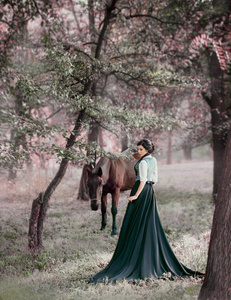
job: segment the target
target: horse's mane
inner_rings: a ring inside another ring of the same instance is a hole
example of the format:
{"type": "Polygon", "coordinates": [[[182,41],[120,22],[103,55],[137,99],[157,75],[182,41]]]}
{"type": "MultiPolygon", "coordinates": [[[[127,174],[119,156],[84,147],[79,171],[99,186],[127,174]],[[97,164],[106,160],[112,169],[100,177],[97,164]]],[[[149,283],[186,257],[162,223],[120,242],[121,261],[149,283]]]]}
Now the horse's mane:
{"type": "MultiPolygon", "coordinates": [[[[92,172],[95,173],[97,173],[103,162],[106,157],[101,157],[97,164],[96,165],[92,172]]],[[[122,152],[118,154],[120,154],[125,155],[133,153],[137,150],[136,149],[135,147],[132,147],[128,148],[122,152]]],[[[110,159],[109,157],[108,159],[110,159]]]]}
{"type": "Polygon", "coordinates": [[[99,169],[100,168],[102,163],[105,158],[106,157],[101,157],[97,164],[96,165],[93,171],[93,173],[97,173],[99,169]]]}
{"type": "Polygon", "coordinates": [[[121,153],[122,154],[133,153],[137,151],[136,148],[137,147],[132,146],[128,148],[121,153]]]}

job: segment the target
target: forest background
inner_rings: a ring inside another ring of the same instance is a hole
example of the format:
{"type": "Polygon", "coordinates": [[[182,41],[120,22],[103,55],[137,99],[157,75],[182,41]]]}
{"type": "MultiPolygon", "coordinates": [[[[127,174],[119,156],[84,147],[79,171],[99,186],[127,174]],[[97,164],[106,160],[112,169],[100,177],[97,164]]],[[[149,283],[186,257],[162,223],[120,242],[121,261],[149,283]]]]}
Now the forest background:
{"type": "MultiPolygon", "coordinates": [[[[159,188],[163,203],[171,203],[175,199],[189,209],[181,213],[193,220],[190,226],[181,226],[183,239],[185,230],[191,232],[192,238],[209,240],[213,205],[215,210],[205,279],[199,297],[229,297],[230,277],[227,272],[230,265],[227,249],[230,249],[229,228],[231,210],[229,206],[230,184],[230,89],[230,1],[115,1],[37,1],[33,0],[19,1],[1,1],[0,13],[1,113],[1,206],[1,250],[2,298],[19,297],[22,289],[28,288],[28,295],[34,292],[39,299],[45,292],[39,285],[45,280],[49,288],[55,283],[47,278],[62,268],[66,272],[70,262],[76,262],[76,270],[72,270],[65,279],[60,278],[56,283],[60,288],[53,297],[61,297],[65,289],[64,299],[80,297],[101,297],[105,290],[109,299],[114,292],[119,298],[119,288],[101,286],[93,288],[86,285],[84,280],[102,266],[102,261],[93,266],[90,257],[101,254],[106,264],[108,252],[113,251],[115,240],[104,234],[105,241],[90,249],[87,240],[98,239],[101,233],[91,227],[99,218],[88,213],[89,206],[85,184],[87,167],[93,168],[96,160],[102,156],[114,157],[144,137],[151,139],[156,145],[156,158],[166,171],[159,188]],[[74,242],[75,250],[66,239],[67,246],[58,255],[51,239],[62,238],[63,228],[71,234],[70,225],[74,218],[79,220],[72,228],[78,227],[78,246],[74,242]],[[180,173],[197,171],[189,186],[179,174],[180,186],[167,177],[179,169],[180,173]],[[202,224],[198,234],[192,215],[199,213],[198,198],[202,206],[202,224]],[[54,203],[54,215],[59,217],[49,230],[43,226],[52,216],[48,208],[54,203]],[[25,277],[16,289],[12,289],[11,279],[25,277]],[[55,190],[66,179],[60,198],[55,190]],[[32,227],[37,231],[27,240],[27,229],[31,232],[32,227]],[[30,208],[34,223],[28,227],[30,208]],[[196,205],[190,208],[186,205],[190,199],[196,205]],[[78,212],[70,218],[74,207],[78,212]],[[70,284],[73,288],[68,295],[70,284]],[[31,283],[38,280],[37,286],[31,283]],[[223,269],[218,265],[226,265],[223,269]],[[171,189],[172,201],[169,195],[171,189]],[[41,277],[35,271],[41,272],[41,277]]],[[[198,295],[201,283],[182,281],[168,284],[147,281],[141,284],[148,286],[147,293],[156,293],[163,297],[164,286],[177,297],[185,295],[185,287],[191,286],[194,298],[198,295]]],[[[203,244],[204,259],[196,266],[205,272],[208,244],[203,244]]],[[[169,234],[170,240],[177,239],[174,226],[171,222],[165,229],[169,234]]],[[[126,203],[126,195],[121,195],[121,203],[126,203]]],[[[133,286],[125,282],[128,293],[133,286]]]]}

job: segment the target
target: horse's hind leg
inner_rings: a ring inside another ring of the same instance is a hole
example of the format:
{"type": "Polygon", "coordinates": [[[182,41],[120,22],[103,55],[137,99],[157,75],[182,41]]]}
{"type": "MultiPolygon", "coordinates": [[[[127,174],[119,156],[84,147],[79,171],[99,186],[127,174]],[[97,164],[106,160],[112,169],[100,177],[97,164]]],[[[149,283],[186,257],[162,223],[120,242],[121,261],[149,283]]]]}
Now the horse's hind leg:
{"type": "Polygon", "coordinates": [[[107,194],[103,194],[101,198],[101,207],[102,217],[101,230],[104,230],[107,224],[107,194]]]}
{"type": "Polygon", "coordinates": [[[120,189],[115,189],[115,190],[112,194],[112,204],[111,211],[113,220],[112,221],[112,230],[111,235],[116,235],[117,233],[117,226],[116,221],[117,209],[119,197],[120,189]]]}

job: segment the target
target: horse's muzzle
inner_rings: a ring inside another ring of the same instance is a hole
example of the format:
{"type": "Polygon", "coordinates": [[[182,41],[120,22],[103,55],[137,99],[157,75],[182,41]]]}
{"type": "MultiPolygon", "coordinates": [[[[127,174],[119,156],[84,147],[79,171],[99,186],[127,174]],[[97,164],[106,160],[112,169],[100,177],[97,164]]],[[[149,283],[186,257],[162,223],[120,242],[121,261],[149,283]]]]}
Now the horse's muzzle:
{"type": "Polygon", "coordinates": [[[97,211],[99,206],[99,201],[101,200],[95,199],[91,199],[91,209],[95,211],[97,211]]]}

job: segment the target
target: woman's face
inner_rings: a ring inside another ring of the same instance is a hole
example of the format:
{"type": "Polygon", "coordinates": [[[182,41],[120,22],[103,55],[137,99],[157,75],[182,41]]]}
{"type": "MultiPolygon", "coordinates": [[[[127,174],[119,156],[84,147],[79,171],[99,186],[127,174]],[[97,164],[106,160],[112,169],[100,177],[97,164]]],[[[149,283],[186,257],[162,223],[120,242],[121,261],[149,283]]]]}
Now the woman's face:
{"type": "Polygon", "coordinates": [[[137,150],[138,154],[140,158],[144,156],[144,155],[148,153],[148,149],[147,151],[142,145],[138,145],[137,150]]]}

